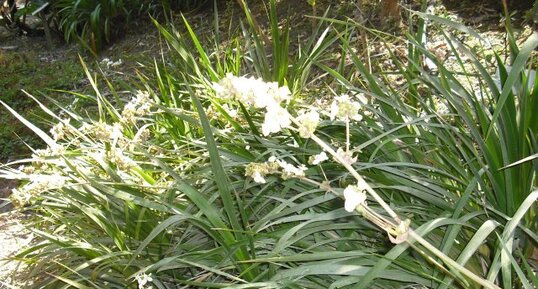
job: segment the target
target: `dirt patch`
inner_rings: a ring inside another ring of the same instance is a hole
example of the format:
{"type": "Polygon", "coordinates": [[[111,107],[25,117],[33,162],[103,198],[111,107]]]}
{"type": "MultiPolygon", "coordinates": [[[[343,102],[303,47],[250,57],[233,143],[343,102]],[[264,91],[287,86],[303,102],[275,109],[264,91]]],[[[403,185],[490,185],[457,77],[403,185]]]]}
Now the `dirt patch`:
{"type": "Polygon", "coordinates": [[[33,239],[33,234],[31,234],[27,231],[22,223],[24,216],[17,212],[10,212],[8,213],[0,214],[0,269],[0,289],[6,288],[22,288],[20,283],[17,279],[18,273],[23,271],[24,266],[19,263],[12,260],[16,253],[28,246],[33,239]]]}

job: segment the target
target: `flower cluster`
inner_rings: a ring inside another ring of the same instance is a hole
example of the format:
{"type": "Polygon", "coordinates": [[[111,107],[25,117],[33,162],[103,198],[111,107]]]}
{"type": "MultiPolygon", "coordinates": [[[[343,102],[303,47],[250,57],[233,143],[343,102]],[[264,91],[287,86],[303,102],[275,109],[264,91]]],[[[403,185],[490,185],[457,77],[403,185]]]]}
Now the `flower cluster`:
{"type": "Polygon", "coordinates": [[[144,274],[139,274],[135,276],[135,280],[137,281],[139,289],[150,289],[153,287],[150,285],[146,285],[154,280],[153,279],[151,276],[151,272],[150,274],[142,273],[144,274]]]}
{"type": "Polygon", "coordinates": [[[291,100],[291,93],[287,87],[279,87],[278,83],[274,82],[266,82],[261,79],[250,77],[237,77],[229,73],[217,83],[213,83],[213,88],[215,91],[218,98],[225,99],[231,99],[235,98],[246,105],[252,105],[258,108],[263,108],[291,100]]]}
{"type": "Polygon", "coordinates": [[[262,184],[266,183],[265,177],[268,175],[278,173],[280,168],[276,162],[265,162],[263,163],[250,163],[246,166],[245,171],[245,176],[251,177],[256,183],[262,184]]]}
{"type": "Polygon", "coordinates": [[[351,185],[347,186],[343,193],[345,200],[345,205],[344,203],[345,210],[349,212],[353,212],[359,205],[366,205],[367,196],[365,192],[367,185],[363,180],[356,185],[351,185]]]}
{"type": "Polygon", "coordinates": [[[295,177],[301,177],[305,176],[305,172],[307,169],[305,165],[295,166],[285,161],[276,159],[277,157],[271,156],[267,162],[261,163],[251,163],[246,166],[245,172],[245,176],[251,177],[257,183],[261,184],[266,183],[265,176],[272,174],[281,174],[282,179],[287,179],[295,177]]]}
{"type": "Polygon", "coordinates": [[[342,94],[344,95],[337,96],[331,104],[330,109],[330,119],[332,120],[336,119],[344,121],[349,121],[353,120],[358,121],[362,120],[362,115],[359,114],[359,110],[361,109],[362,105],[361,103],[362,102],[365,103],[366,101],[364,96],[358,95],[360,102],[356,101],[353,101],[351,97],[347,94],[342,94]]]}
{"type": "Polygon", "coordinates": [[[11,202],[17,207],[22,207],[31,202],[32,199],[39,195],[43,192],[64,187],[66,182],[65,178],[59,175],[34,175],[30,177],[30,182],[22,187],[17,189],[13,189],[10,198],[11,202]]]}
{"type": "Polygon", "coordinates": [[[111,148],[107,153],[107,160],[112,163],[115,164],[117,168],[124,171],[128,171],[135,166],[136,166],[135,162],[131,159],[129,157],[125,156],[122,150],[118,148],[111,148]]]}
{"type": "Polygon", "coordinates": [[[63,139],[71,133],[71,130],[69,124],[70,119],[66,119],[59,122],[50,129],[50,132],[55,140],[57,141],[63,139]]]}
{"type": "Polygon", "coordinates": [[[131,139],[125,136],[118,139],[117,143],[118,147],[122,149],[122,150],[129,151],[129,152],[134,151],[137,145],[143,145],[147,143],[147,142],[151,137],[151,132],[149,128],[149,126],[144,126],[138,130],[135,135],[134,138],[131,139]]]}
{"type": "Polygon", "coordinates": [[[304,177],[305,175],[305,171],[307,170],[306,166],[302,165],[302,164],[299,166],[295,166],[282,160],[278,160],[274,157],[269,158],[269,162],[275,162],[279,165],[282,170],[282,177],[283,179],[287,179],[295,177],[304,177]]]}
{"type": "Polygon", "coordinates": [[[117,123],[110,125],[104,122],[99,121],[91,124],[85,123],[81,126],[80,130],[92,136],[97,140],[103,142],[111,141],[116,140],[123,136],[121,124],[117,123]]]}
{"type": "Polygon", "coordinates": [[[225,100],[235,99],[248,106],[253,106],[256,108],[265,109],[266,111],[264,122],[262,125],[262,133],[266,136],[272,133],[278,132],[282,129],[290,127],[291,121],[288,111],[281,106],[282,103],[287,103],[291,98],[291,93],[288,88],[284,86],[280,87],[277,82],[265,82],[261,79],[244,77],[236,77],[231,74],[227,74],[225,78],[221,79],[218,83],[213,83],[213,88],[218,98],[225,100]]]}
{"type": "Polygon", "coordinates": [[[307,112],[301,111],[297,117],[296,119],[299,124],[299,135],[303,138],[309,138],[312,136],[316,129],[320,121],[320,118],[319,114],[316,110],[312,109],[307,112]]]}
{"type": "Polygon", "coordinates": [[[336,152],[336,153],[340,159],[339,161],[343,162],[344,164],[351,165],[357,162],[357,156],[353,157],[353,152],[348,150],[344,150],[343,148],[338,148],[336,152]]]}
{"type": "Polygon", "coordinates": [[[136,124],[138,117],[142,117],[147,115],[151,112],[151,108],[154,103],[151,99],[149,94],[147,91],[143,91],[137,90],[135,97],[131,99],[131,101],[126,104],[122,112],[121,119],[122,122],[128,124],[136,124]]]}
{"type": "Polygon", "coordinates": [[[105,58],[100,62],[108,68],[115,67],[116,67],[122,64],[123,63],[121,59],[120,59],[117,61],[113,61],[108,58],[105,58]]]}
{"type": "Polygon", "coordinates": [[[319,154],[315,155],[309,157],[309,164],[313,165],[317,165],[327,160],[328,160],[328,156],[324,151],[319,154]]]}
{"type": "Polygon", "coordinates": [[[61,156],[66,152],[66,148],[63,145],[57,144],[53,146],[49,146],[45,149],[41,149],[35,150],[33,154],[32,155],[32,159],[37,160],[41,160],[45,159],[49,157],[56,157],[61,156]]]}

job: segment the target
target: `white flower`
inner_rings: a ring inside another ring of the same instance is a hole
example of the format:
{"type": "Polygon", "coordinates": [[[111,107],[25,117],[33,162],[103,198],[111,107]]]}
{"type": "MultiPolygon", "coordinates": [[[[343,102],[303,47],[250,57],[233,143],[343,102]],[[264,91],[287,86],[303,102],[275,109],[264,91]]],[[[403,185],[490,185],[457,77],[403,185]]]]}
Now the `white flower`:
{"type": "Polygon", "coordinates": [[[115,67],[121,65],[123,63],[122,60],[122,59],[117,60],[119,61],[113,62],[109,65],[111,66],[109,67],[115,67]]]}
{"type": "Polygon", "coordinates": [[[20,208],[24,207],[26,204],[30,203],[30,202],[33,197],[33,195],[28,192],[29,191],[23,190],[13,189],[12,192],[9,197],[11,202],[15,207],[20,208]]]}
{"type": "Polygon", "coordinates": [[[250,83],[251,87],[250,94],[248,94],[249,99],[251,104],[252,104],[257,108],[266,108],[272,106],[277,106],[280,102],[276,99],[274,95],[270,93],[269,88],[271,84],[263,82],[262,80],[258,80],[250,79],[250,83]]]}
{"type": "Polygon", "coordinates": [[[136,108],[136,104],[132,102],[130,102],[126,104],[123,109],[122,114],[121,120],[125,123],[132,124],[136,123],[136,115],[137,111],[136,108]]]}
{"type": "Polygon", "coordinates": [[[343,193],[344,194],[345,202],[345,210],[348,212],[353,212],[357,207],[357,206],[365,204],[365,203],[367,196],[359,186],[348,185],[350,186],[347,186],[343,193]]]}
{"type": "Polygon", "coordinates": [[[34,175],[30,175],[29,178],[30,182],[22,187],[18,189],[13,189],[10,197],[13,204],[17,207],[21,207],[25,205],[30,202],[32,198],[38,196],[42,193],[51,190],[55,190],[60,189],[64,187],[66,183],[66,178],[58,174],[50,175],[46,175],[36,174],[34,175]]]}
{"type": "Polygon", "coordinates": [[[150,96],[148,91],[137,90],[135,96],[136,98],[132,100],[136,105],[139,105],[150,101],[150,96]]]}
{"type": "Polygon", "coordinates": [[[114,123],[111,128],[112,128],[111,134],[110,137],[112,140],[116,140],[122,137],[123,136],[122,129],[123,129],[120,123],[114,123]]]}
{"type": "Polygon", "coordinates": [[[266,182],[266,181],[263,176],[259,171],[255,171],[252,176],[253,180],[257,183],[261,184],[265,184],[266,182]]]}
{"type": "Polygon", "coordinates": [[[266,136],[272,133],[278,132],[283,128],[288,128],[291,124],[290,116],[287,111],[281,107],[281,103],[288,102],[291,98],[291,93],[287,87],[279,87],[278,83],[274,82],[268,82],[252,77],[236,77],[231,74],[227,74],[225,78],[221,79],[218,83],[213,83],[212,85],[217,97],[227,101],[233,98],[248,106],[252,106],[256,108],[266,108],[265,120],[262,126],[262,133],[266,136]]]}
{"type": "Polygon", "coordinates": [[[152,104],[150,102],[146,102],[144,103],[143,103],[137,108],[136,113],[139,116],[145,116],[150,114],[151,110],[151,108],[152,104]]]}
{"type": "Polygon", "coordinates": [[[69,129],[69,123],[70,119],[66,119],[61,121],[55,125],[50,129],[50,131],[53,137],[56,141],[64,139],[66,135],[70,132],[69,129]]]}
{"type": "Polygon", "coordinates": [[[218,98],[225,99],[231,99],[235,96],[236,92],[234,88],[233,81],[235,78],[232,73],[227,73],[226,76],[217,83],[213,83],[212,86],[218,98]]]}
{"type": "Polygon", "coordinates": [[[115,62],[109,59],[109,58],[106,58],[102,59],[101,63],[107,67],[107,68],[114,67],[118,66],[122,64],[122,60],[120,58],[119,60],[115,62]]]}
{"type": "Polygon", "coordinates": [[[274,133],[278,132],[284,128],[288,128],[291,124],[290,116],[287,110],[277,105],[268,108],[264,121],[262,125],[262,132],[264,136],[274,133]]]}
{"type": "Polygon", "coordinates": [[[278,83],[274,82],[265,82],[261,79],[250,77],[236,77],[229,73],[217,83],[213,83],[212,86],[218,98],[226,100],[234,98],[247,105],[252,105],[258,108],[263,108],[286,101],[291,100],[291,93],[287,87],[279,87],[278,83]]]}
{"type": "Polygon", "coordinates": [[[122,133],[122,128],[120,124],[116,123],[112,126],[107,124],[104,122],[99,121],[92,124],[88,124],[86,123],[81,126],[80,130],[87,133],[91,134],[98,140],[103,142],[111,140],[116,140],[124,135],[122,133]]]}
{"type": "Polygon", "coordinates": [[[34,151],[34,154],[32,154],[32,159],[36,161],[42,160],[51,157],[57,157],[65,155],[66,149],[63,145],[59,144],[55,144],[52,146],[50,146],[45,149],[39,149],[34,151]]]}
{"type": "Polygon", "coordinates": [[[321,163],[326,160],[328,160],[328,157],[326,153],[325,152],[321,152],[321,153],[310,157],[309,159],[309,163],[313,165],[317,165],[321,163]]]}
{"type": "Polygon", "coordinates": [[[262,184],[266,183],[266,181],[264,177],[269,174],[277,173],[278,171],[278,164],[275,162],[268,161],[270,162],[258,163],[248,163],[245,169],[245,176],[251,177],[257,183],[262,184]]]}
{"type": "Polygon", "coordinates": [[[357,157],[353,157],[353,155],[351,151],[345,151],[344,149],[340,148],[338,148],[337,152],[336,152],[339,157],[344,163],[345,164],[351,165],[355,163],[357,161],[357,157]]]}
{"type": "Polygon", "coordinates": [[[229,105],[225,104],[222,107],[228,114],[231,118],[235,118],[238,114],[238,110],[229,105]]]}
{"type": "Polygon", "coordinates": [[[147,115],[151,113],[151,108],[154,103],[151,99],[148,91],[137,90],[135,95],[124,107],[122,111],[121,118],[122,122],[129,124],[135,124],[137,120],[137,117],[142,117],[147,115]]]}
{"type": "Polygon", "coordinates": [[[297,121],[300,123],[299,128],[299,133],[301,137],[306,138],[310,138],[316,129],[317,125],[319,124],[320,118],[319,113],[315,110],[311,110],[307,112],[303,112],[297,117],[297,121]]]}
{"type": "Polygon", "coordinates": [[[148,274],[142,273],[144,274],[139,274],[135,276],[135,278],[138,283],[138,288],[141,289],[148,289],[153,287],[151,285],[147,287],[146,288],[146,284],[153,281],[153,277],[152,279],[151,274],[152,273],[148,274]]]}
{"type": "Polygon", "coordinates": [[[282,168],[283,172],[282,173],[282,177],[283,179],[287,179],[291,177],[301,177],[306,176],[304,172],[308,169],[303,165],[297,167],[293,165],[281,160],[277,160],[278,165],[282,168]]]}
{"type": "Polygon", "coordinates": [[[114,62],[112,61],[108,58],[104,58],[103,60],[102,58],[101,64],[106,66],[107,68],[111,67],[109,66],[114,62]]]}
{"type": "Polygon", "coordinates": [[[117,166],[118,169],[125,171],[130,171],[130,169],[136,166],[136,164],[132,159],[125,155],[121,149],[117,148],[111,148],[107,155],[106,155],[109,161],[117,166]]]}
{"type": "Polygon", "coordinates": [[[148,140],[151,136],[151,132],[148,128],[147,126],[145,127],[141,127],[143,128],[139,129],[134,138],[134,141],[137,142],[142,143],[142,144],[148,140]]]}
{"type": "Polygon", "coordinates": [[[269,95],[271,95],[275,102],[280,103],[289,101],[291,98],[291,93],[288,87],[285,86],[279,87],[277,82],[272,82],[267,84],[268,92],[269,95]]]}
{"type": "Polygon", "coordinates": [[[355,120],[358,121],[362,120],[362,116],[359,113],[360,108],[362,107],[361,103],[356,101],[352,101],[348,94],[345,94],[335,97],[335,100],[331,103],[330,112],[330,116],[331,120],[337,119],[345,121],[355,120]]]}

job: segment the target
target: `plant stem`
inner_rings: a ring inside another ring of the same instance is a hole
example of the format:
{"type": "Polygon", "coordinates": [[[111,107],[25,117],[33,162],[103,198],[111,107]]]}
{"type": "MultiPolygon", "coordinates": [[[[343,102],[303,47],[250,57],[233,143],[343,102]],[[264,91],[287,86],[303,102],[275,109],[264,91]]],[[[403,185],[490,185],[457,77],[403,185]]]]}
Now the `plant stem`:
{"type": "MultiPolygon", "coordinates": [[[[472,280],[480,284],[486,288],[495,289],[502,289],[491,282],[480,277],[458,263],[446,255],[419,235],[410,227],[408,231],[409,236],[435,255],[442,260],[448,265],[458,270],[472,280]]],[[[365,182],[361,175],[345,160],[334,151],[335,150],[318,137],[312,133],[311,139],[317,143],[321,147],[330,154],[350,172],[357,181],[366,183],[366,190],[389,215],[399,224],[401,220],[391,207],[377,194],[369,184],[365,182]]],[[[301,125],[296,119],[292,117],[292,121],[297,125],[301,125]]],[[[412,243],[411,239],[406,242],[412,243]]]]}
{"type": "MultiPolygon", "coordinates": [[[[349,171],[358,182],[362,182],[366,183],[366,190],[387,213],[398,223],[401,221],[397,214],[392,209],[373,189],[370,185],[365,182],[364,178],[358,173],[355,170],[349,163],[336,153],[333,149],[317,136],[313,134],[310,139],[314,140],[321,147],[330,154],[349,171]]],[[[301,125],[295,120],[297,119],[292,118],[293,122],[298,125],[301,125]]]]}
{"type": "Polygon", "coordinates": [[[349,151],[350,143],[350,134],[349,119],[347,119],[346,122],[346,153],[350,152],[349,151]]]}

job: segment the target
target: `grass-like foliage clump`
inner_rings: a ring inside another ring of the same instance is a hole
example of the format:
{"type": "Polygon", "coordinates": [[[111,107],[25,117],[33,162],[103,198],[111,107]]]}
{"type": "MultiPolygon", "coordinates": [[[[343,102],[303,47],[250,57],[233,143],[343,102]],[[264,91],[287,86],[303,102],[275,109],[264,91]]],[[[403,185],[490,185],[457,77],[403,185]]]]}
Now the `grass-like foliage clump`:
{"type": "Polygon", "coordinates": [[[394,82],[382,70],[372,69],[355,53],[350,42],[357,34],[367,33],[360,24],[321,17],[309,41],[289,57],[289,27],[279,27],[273,0],[269,8],[272,43],[264,43],[246,8],[247,20],[236,38],[231,34],[228,46],[204,45],[185,20],[186,34],[156,25],[175,53],[150,71],[142,73],[130,92],[119,92],[110,87],[110,96],[105,97],[87,70],[95,94],[82,96],[95,102],[94,110],[82,112],[65,110],[62,118],[42,106],[57,124],[46,134],[4,104],[8,109],[47,143],[47,149],[35,151],[32,158],[0,168],[1,177],[26,180],[10,197],[20,209],[35,212],[26,226],[36,234],[38,242],[15,257],[26,264],[35,288],[403,288],[481,288],[535,288],[537,281],[529,258],[537,246],[536,170],[538,121],[538,79],[530,79],[526,66],[538,42],[537,32],[518,47],[509,29],[511,59],[506,62],[496,54],[499,79],[480,62],[480,58],[447,31],[445,41],[456,58],[457,70],[449,70],[423,44],[424,17],[450,30],[472,31],[447,20],[421,13],[418,30],[408,35],[409,57],[392,59],[403,82],[394,82]],[[337,45],[343,60],[336,68],[325,56],[337,45]],[[328,89],[307,91],[314,83],[322,83],[328,89]],[[426,59],[435,69],[425,70],[426,59]]]}

